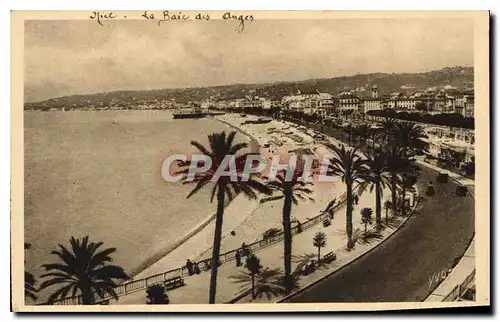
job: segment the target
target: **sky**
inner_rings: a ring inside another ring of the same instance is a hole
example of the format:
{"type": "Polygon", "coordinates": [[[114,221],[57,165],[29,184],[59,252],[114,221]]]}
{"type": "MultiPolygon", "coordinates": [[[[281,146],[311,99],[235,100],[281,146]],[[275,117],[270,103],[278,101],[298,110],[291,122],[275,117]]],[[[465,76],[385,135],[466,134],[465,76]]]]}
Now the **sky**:
{"type": "Polygon", "coordinates": [[[260,20],[256,17],[253,22],[246,21],[243,33],[236,30],[238,23],[234,21],[212,20],[203,22],[194,20],[158,23],[144,20],[123,20],[105,21],[103,27],[91,20],[33,20],[25,22],[24,53],[25,80],[24,91],[25,102],[33,102],[61,96],[123,90],[130,90],[209,86],[239,83],[257,83],[325,78],[377,72],[389,73],[420,72],[455,66],[473,66],[473,21],[465,19],[343,19],[303,20],[260,20]]]}

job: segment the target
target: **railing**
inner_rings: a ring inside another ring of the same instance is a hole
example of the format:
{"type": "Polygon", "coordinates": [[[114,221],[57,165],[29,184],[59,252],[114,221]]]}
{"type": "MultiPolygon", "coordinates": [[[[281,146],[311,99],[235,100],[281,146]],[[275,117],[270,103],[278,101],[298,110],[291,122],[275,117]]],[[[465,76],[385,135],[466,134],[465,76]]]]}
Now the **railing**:
{"type": "Polygon", "coordinates": [[[441,301],[446,302],[455,301],[457,300],[466,292],[467,288],[467,287],[474,278],[475,276],[475,268],[466,278],[461,284],[455,286],[451,292],[441,301]]]}
{"type": "MultiPolygon", "coordinates": [[[[120,297],[146,289],[150,286],[160,284],[166,280],[178,276],[183,277],[189,275],[186,267],[181,267],[141,279],[131,281],[121,284],[114,288],[117,296],[120,297]]],[[[275,235],[247,245],[247,248],[253,252],[255,252],[272,245],[276,244],[284,239],[284,233],[281,232],[275,235]]],[[[330,216],[328,212],[323,212],[301,224],[302,231],[314,226],[330,216]]],[[[50,304],[46,302],[40,305],[82,305],[81,296],[75,297],[69,297],[61,300],[57,300],[50,304]]],[[[235,259],[236,253],[240,248],[223,253],[219,257],[220,264],[223,264],[235,259]]],[[[344,205],[347,199],[346,192],[339,199],[338,203],[330,211],[336,212],[344,205]]],[[[207,258],[197,262],[197,264],[203,263],[204,265],[201,269],[206,271],[210,269],[211,258],[207,258]]],[[[97,303],[114,298],[111,296],[106,296],[96,301],[97,303]]],[[[292,228],[292,235],[299,234],[297,225],[292,228]]]]}
{"type": "MultiPolygon", "coordinates": [[[[134,280],[118,285],[114,289],[118,297],[124,296],[132,293],[147,289],[149,286],[159,284],[168,279],[178,276],[183,277],[189,275],[186,267],[182,267],[137,280],[134,280]]],[[[273,236],[252,243],[246,246],[250,251],[255,252],[284,240],[284,233],[281,232],[273,236]]],[[[318,215],[308,220],[301,224],[301,230],[303,231],[321,222],[330,216],[328,212],[323,212],[318,215]]],[[[57,300],[50,304],[46,302],[40,305],[77,305],[81,304],[81,296],[77,296],[57,300]]],[[[219,257],[219,263],[223,264],[235,259],[236,253],[240,248],[223,253],[219,257]]],[[[347,196],[345,192],[341,196],[334,207],[329,211],[336,212],[347,202],[347,196]]],[[[210,270],[211,258],[207,258],[197,262],[197,264],[203,263],[205,265],[199,270],[210,270]]],[[[106,296],[96,301],[97,303],[114,298],[111,296],[106,296]]],[[[292,235],[299,234],[297,225],[292,228],[292,235]]],[[[252,136],[241,130],[241,131],[255,140],[252,136]]],[[[223,123],[230,124],[225,122],[223,123]]]]}

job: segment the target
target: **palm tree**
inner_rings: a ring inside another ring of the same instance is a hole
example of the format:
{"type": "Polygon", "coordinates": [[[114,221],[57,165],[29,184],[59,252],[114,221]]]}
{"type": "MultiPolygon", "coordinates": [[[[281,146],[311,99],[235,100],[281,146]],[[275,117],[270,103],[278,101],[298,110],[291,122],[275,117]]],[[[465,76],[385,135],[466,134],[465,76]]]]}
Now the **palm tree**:
{"type": "Polygon", "coordinates": [[[388,212],[390,208],[391,210],[392,204],[390,200],[386,200],[384,203],[384,208],[386,212],[385,215],[386,213],[386,226],[388,223],[388,212]]]}
{"type": "Polygon", "coordinates": [[[372,218],[373,210],[370,208],[363,208],[361,211],[361,215],[362,219],[361,220],[362,222],[365,226],[365,238],[367,234],[367,225],[372,223],[372,218]]]}
{"type": "Polygon", "coordinates": [[[398,123],[398,125],[394,134],[396,143],[400,150],[401,165],[400,169],[402,185],[402,196],[403,200],[402,213],[403,217],[406,213],[406,210],[404,200],[406,193],[408,173],[416,173],[417,168],[413,163],[413,156],[420,154],[427,149],[427,143],[423,141],[424,135],[422,127],[414,123],[404,122],[398,123]]]}
{"type": "Polygon", "coordinates": [[[385,120],[380,123],[382,138],[383,143],[390,144],[394,144],[395,139],[398,126],[398,122],[393,118],[386,118],[385,120]]]}
{"type": "Polygon", "coordinates": [[[375,209],[376,215],[376,222],[377,230],[380,230],[382,227],[381,216],[381,201],[383,194],[383,189],[388,185],[390,181],[389,174],[387,170],[386,157],[385,153],[381,149],[377,149],[367,157],[366,161],[367,167],[363,176],[365,181],[370,184],[370,191],[374,191],[372,190],[375,189],[375,197],[376,205],[375,209]]]}
{"type": "Polygon", "coordinates": [[[251,277],[252,296],[252,300],[256,298],[255,289],[255,276],[260,273],[262,267],[260,263],[260,259],[255,255],[251,254],[247,257],[246,262],[246,267],[248,270],[251,277]]]}
{"type": "Polygon", "coordinates": [[[423,140],[425,136],[423,132],[423,128],[419,125],[415,123],[405,122],[400,122],[397,126],[394,135],[398,146],[402,149],[403,155],[406,159],[422,153],[423,151],[427,150],[427,143],[423,140]]]}
{"type": "MultiPolygon", "coordinates": [[[[37,290],[35,286],[36,282],[34,275],[25,270],[25,278],[24,282],[25,292],[25,297],[31,298],[35,302],[37,298],[36,292],[37,294],[37,290]]],[[[24,249],[30,249],[32,245],[28,243],[24,243],[24,249]]]]}
{"type": "Polygon", "coordinates": [[[397,191],[397,187],[399,182],[401,182],[401,174],[405,169],[406,165],[403,157],[401,149],[396,145],[390,145],[387,149],[385,153],[387,170],[390,175],[390,185],[392,201],[391,202],[392,208],[392,212],[393,216],[398,214],[397,191]]]}
{"type": "Polygon", "coordinates": [[[81,239],[70,238],[71,250],[59,244],[59,250],[51,252],[52,254],[57,255],[62,262],[42,265],[49,272],[41,276],[52,278],[43,282],[40,289],[44,289],[53,285],[65,284],[49,297],[48,302],[52,303],[58,298],[64,299],[71,290],[74,298],[78,292],[81,294],[83,304],[88,305],[93,304],[95,300],[94,293],[97,293],[102,299],[107,294],[112,295],[115,299],[119,299],[114,289],[117,285],[113,279],[120,279],[125,280],[129,278],[121,267],[107,264],[113,260],[109,255],[116,251],[116,248],[108,248],[98,252],[98,249],[104,244],[101,242],[89,242],[89,237],[87,236],[81,239]]]}
{"type": "Polygon", "coordinates": [[[353,183],[362,183],[364,180],[364,175],[366,172],[366,161],[361,158],[357,153],[357,149],[347,149],[342,144],[340,148],[334,145],[330,144],[327,146],[334,152],[334,156],[330,161],[328,168],[328,171],[332,174],[341,177],[346,186],[347,207],[346,212],[346,232],[348,237],[347,248],[350,249],[354,246],[352,235],[353,190],[353,183]]]}
{"type": "Polygon", "coordinates": [[[147,303],[148,305],[155,304],[170,304],[170,301],[165,289],[166,288],[162,285],[153,285],[149,287],[148,288],[146,292],[147,294],[147,303]]]}
{"type": "Polygon", "coordinates": [[[288,293],[286,289],[283,285],[283,273],[281,269],[277,268],[273,269],[266,268],[260,270],[260,272],[253,277],[247,272],[243,272],[237,275],[228,276],[236,283],[241,284],[239,295],[245,295],[252,292],[252,298],[260,298],[264,296],[269,300],[273,297],[288,293]]]}
{"type": "Polygon", "coordinates": [[[313,246],[318,248],[318,263],[319,263],[321,258],[320,254],[320,250],[321,248],[326,246],[326,236],[324,232],[317,232],[314,237],[313,240],[313,246]]]}
{"type": "Polygon", "coordinates": [[[233,131],[227,135],[224,130],[223,132],[211,134],[208,137],[210,148],[208,149],[200,143],[196,141],[191,141],[191,145],[195,147],[205,156],[211,159],[212,163],[211,168],[203,172],[197,172],[193,179],[188,177],[190,161],[178,162],[181,169],[175,174],[183,174],[183,184],[195,183],[196,184],[192,191],[188,194],[187,198],[189,198],[209,183],[214,182],[211,197],[211,203],[217,194],[217,207],[215,228],[212,255],[211,274],[209,296],[209,303],[214,305],[215,301],[218,268],[222,230],[223,218],[226,195],[230,202],[237,194],[242,193],[247,197],[251,199],[257,199],[257,192],[269,193],[270,191],[264,184],[257,180],[258,174],[254,173],[250,174],[248,180],[243,180],[242,176],[245,163],[249,154],[245,154],[235,155],[249,145],[246,143],[240,143],[234,144],[234,139],[237,133],[233,131]],[[236,170],[232,177],[226,176],[217,177],[216,172],[219,167],[227,156],[233,158],[236,170]],[[237,180],[231,180],[233,178],[237,180]]]}
{"type": "Polygon", "coordinates": [[[281,193],[280,195],[262,199],[261,202],[284,199],[282,214],[282,220],[284,236],[284,259],[285,281],[285,286],[288,291],[290,291],[292,287],[291,265],[292,253],[292,233],[291,220],[292,204],[297,205],[299,201],[314,200],[309,196],[313,191],[308,187],[312,184],[301,179],[304,169],[296,168],[294,169],[288,169],[288,171],[293,171],[291,180],[287,180],[285,171],[280,171],[276,176],[276,180],[270,181],[266,184],[272,191],[281,193]]]}
{"type": "Polygon", "coordinates": [[[366,124],[363,124],[357,127],[357,135],[361,142],[360,146],[363,147],[367,146],[366,145],[367,140],[369,139],[372,131],[370,125],[366,124]]]}

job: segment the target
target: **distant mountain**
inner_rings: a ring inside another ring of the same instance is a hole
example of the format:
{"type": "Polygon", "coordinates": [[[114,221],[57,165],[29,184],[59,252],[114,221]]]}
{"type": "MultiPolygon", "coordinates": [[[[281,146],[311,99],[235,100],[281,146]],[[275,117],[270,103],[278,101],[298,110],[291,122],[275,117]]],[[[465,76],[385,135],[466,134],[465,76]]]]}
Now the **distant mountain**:
{"type": "Polygon", "coordinates": [[[458,66],[422,73],[382,73],[362,74],[324,79],[313,79],[301,81],[258,84],[239,84],[207,87],[151,90],[123,91],[81,95],[75,95],[55,98],[40,102],[25,104],[25,109],[70,108],[87,107],[91,105],[103,106],[114,105],[132,108],[139,103],[147,103],[165,100],[174,100],[178,103],[184,103],[205,100],[203,99],[225,100],[241,98],[250,93],[262,97],[266,97],[275,100],[298,91],[305,92],[317,91],[336,94],[345,90],[356,90],[362,96],[368,96],[371,92],[371,86],[378,85],[379,93],[384,94],[397,92],[422,90],[431,87],[443,88],[447,84],[449,88],[466,89],[473,88],[474,82],[473,67],[458,66]]]}

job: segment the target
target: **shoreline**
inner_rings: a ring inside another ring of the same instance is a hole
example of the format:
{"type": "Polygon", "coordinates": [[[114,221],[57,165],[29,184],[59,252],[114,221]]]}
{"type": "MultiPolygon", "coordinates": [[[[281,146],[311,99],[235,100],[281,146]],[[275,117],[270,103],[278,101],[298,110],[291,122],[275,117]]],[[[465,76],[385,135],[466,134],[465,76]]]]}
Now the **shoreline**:
{"type": "MultiPolygon", "coordinates": [[[[143,261],[138,266],[134,268],[130,274],[132,280],[164,258],[180,247],[203,230],[211,223],[212,223],[216,216],[216,212],[206,217],[206,218],[182,237],[174,242],[163,251],[158,253],[143,261]]],[[[229,123],[215,117],[208,118],[216,121],[235,130],[245,136],[250,141],[250,151],[259,153],[259,142],[255,137],[243,130],[229,123]]],[[[225,210],[233,202],[237,199],[241,199],[241,196],[237,196],[225,205],[225,210]]],[[[202,254],[210,250],[211,246],[208,247],[202,254]]],[[[244,221],[247,220],[245,216],[244,221]]]]}

